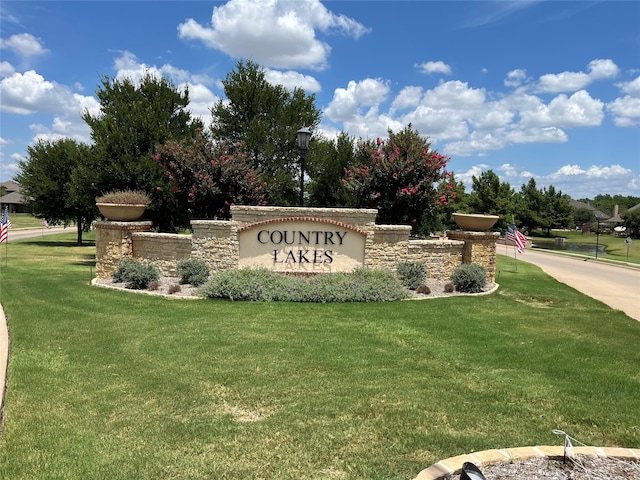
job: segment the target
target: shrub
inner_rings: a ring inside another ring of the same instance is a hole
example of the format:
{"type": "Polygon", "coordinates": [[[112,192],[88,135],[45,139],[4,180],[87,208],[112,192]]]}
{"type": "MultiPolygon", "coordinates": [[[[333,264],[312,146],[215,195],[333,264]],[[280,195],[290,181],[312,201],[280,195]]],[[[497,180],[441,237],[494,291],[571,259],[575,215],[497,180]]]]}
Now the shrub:
{"type": "Polygon", "coordinates": [[[425,294],[427,295],[431,293],[431,292],[430,288],[426,285],[421,285],[416,289],[416,293],[421,294],[425,294]]]}
{"type": "Polygon", "coordinates": [[[202,259],[191,258],[178,262],[177,267],[178,276],[180,277],[180,284],[191,284],[196,287],[205,283],[209,276],[209,267],[202,259]]]}
{"type": "Polygon", "coordinates": [[[455,287],[454,284],[449,282],[444,285],[444,292],[447,293],[452,293],[455,291],[455,287]]]}
{"type": "Polygon", "coordinates": [[[261,268],[257,269],[243,269],[218,273],[210,278],[198,291],[198,295],[208,298],[223,298],[233,300],[264,301],[317,302],[323,303],[336,302],[348,302],[391,301],[408,297],[406,290],[396,276],[388,271],[378,270],[358,269],[351,273],[341,273],[323,274],[306,277],[287,275],[261,268]]]}
{"type": "Polygon", "coordinates": [[[402,261],[397,264],[396,272],[400,280],[405,287],[411,290],[414,290],[424,283],[426,279],[426,267],[422,262],[416,261],[402,261]]]}
{"type": "Polygon", "coordinates": [[[221,272],[212,276],[199,290],[199,295],[208,298],[222,298],[231,300],[260,301],[287,300],[287,293],[290,289],[289,283],[293,281],[293,277],[275,273],[264,268],[250,269],[243,269],[221,272]]]}
{"type": "Polygon", "coordinates": [[[113,276],[114,281],[119,283],[124,282],[127,289],[144,289],[148,288],[151,282],[160,280],[160,275],[159,270],[154,265],[148,264],[144,264],[134,259],[129,258],[121,260],[113,276]]]}
{"type": "Polygon", "coordinates": [[[160,282],[156,280],[152,281],[151,281],[148,286],[148,289],[152,291],[156,291],[158,290],[160,286],[160,282]]]}
{"type": "Polygon", "coordinates": [[[177,293],[181,291],[181,289],[180,285],[176,284],[172,284],[168,289],[168,294],[172,294],[177,293]]]}
{"type": "Polygon", "coordinates": [[[141,263],[133,258],[123,258],[119,263],[113,275],[113,281],[117,283],[123,283],[127,281],[127,275],[141,263]]]}
{"type": "Polygon", "coordinates": [[[97,203],[126,204],[139,204],[150,205],[150,199],[148,195],[140,191],[128,190],[122,190],[118,191],[112,191],[96,198],[97,203]]]}
{"type": "Polygon", "coordinates": [[[462,264],[453,272],[451,279],[457,290],[461,292],[470,293],[480,293],[486,284],[486,272],[483,266],[475,264],[462,264]]]}

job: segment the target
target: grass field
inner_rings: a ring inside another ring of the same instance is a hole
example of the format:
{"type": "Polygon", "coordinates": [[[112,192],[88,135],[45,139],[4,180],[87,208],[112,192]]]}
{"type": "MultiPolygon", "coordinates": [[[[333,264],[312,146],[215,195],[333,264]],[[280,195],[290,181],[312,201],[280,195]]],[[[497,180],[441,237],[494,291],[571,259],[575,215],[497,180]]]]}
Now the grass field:
{"type": "Polygon", "coordinates": [[[37,218],[30,214],[22,213],[12,213],[9,215],[13,229],[34,228],[38,228],[42,226],[42,218],[37,218]]]}
{"type": "Polygon", "coordinates": [[[12,347],[0,455],[0,478],[7,479],[276,479],[408,479],[442,458],[483,449],[542,444],[560,445],[563,439],[551,433],[558,427],[587,444],[640,448],[640,371],[640,323],[550,278],[534,265],[521,262],[516,273],[511,262],[499,255],[500,290],[489,296],[368,304],[286,304],[167,299],[89,286],[95,246],[75,246],[75,234],[69,233],[12,242],[0,265],[0,297],[8,319],[12,347]]]}
{"type": "MultiPolygon", "coordinates": [[[[595,246],[597,245],[604,246],[604,255],[599,253],[599,258],[606,260],[622,261],[640,264],[640,239],[632,240],[627,244],[625,237],[620,237],[609,234],[602,234],[597,237],[595,233],[589,233],[583,234],[579,231],[566,231],[552,231],[552,237],[531,237],[537,247],[553,249],[554,245],[555,237],[564,237],[567,244],[581,244],[595,246]]],[[[587,256],[595,257],[595,253],[580,253],[587,256]]]]}

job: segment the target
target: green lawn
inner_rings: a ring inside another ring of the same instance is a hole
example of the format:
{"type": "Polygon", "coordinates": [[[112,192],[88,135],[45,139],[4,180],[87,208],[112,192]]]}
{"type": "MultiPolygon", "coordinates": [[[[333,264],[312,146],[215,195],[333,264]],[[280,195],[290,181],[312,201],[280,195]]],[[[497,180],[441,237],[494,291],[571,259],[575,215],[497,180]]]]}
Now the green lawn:
{"type": "MultiPolygon", "coordinates": [[[[589,233],[583,234],[579,231],[558,231],[552,231],[552,237],[536,236],[531,237],[536,246],[542,248],[554,248],[555,237],[564,237],[567,244],[582,244],[595,246],[597,244],[605,247],[605,255],[599,254],[598,258],[605,260],[623,261],[633,263],[640,264],[640,239],[632,239],[630,243],[625,242],[626,238],[615,236],[611,234],[602,234],[597,237],[595,233],[589,233]]],[[[591,257],[595,257],[595,254],[583,254],[591,257]]]]}
{"type": "Polygon", "coordinates": [[[167,299],[89,286],[95,246],[76,247],[73,233],[13,242],[0,263],[0,297],[9,321],[11,355],[0,455],[0,478],[7,479],[336,479],[409,479],[441,458],[491,448],[563,443],[551,430],[559,427],[587,444],[640,448],[640,351],[640,323],[551,279],[535,266],[521,261],[516,272],[509,258],[497,257],[501,288],[494,295],[373,304],[287,304],[167,299]]]}
{"type": "Polygon", "coordinates": [[[11,213],[9,216],[13,229],[33,228],[37,228],[42,227],[42,218],[37,218],[30,214],[22,213],[11,213]]]}

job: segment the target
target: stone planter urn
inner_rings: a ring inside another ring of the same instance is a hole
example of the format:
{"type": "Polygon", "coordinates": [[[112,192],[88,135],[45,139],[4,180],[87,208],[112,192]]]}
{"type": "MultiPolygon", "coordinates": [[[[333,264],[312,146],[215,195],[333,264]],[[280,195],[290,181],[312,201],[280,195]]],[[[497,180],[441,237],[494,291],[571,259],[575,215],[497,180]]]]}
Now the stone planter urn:
{"type": "Polygon", "coordinates": [[[149,197],[143,192],[128,190],[114,191],[96,198],[96,205],[103,216],[111,221],[134,221],[140,218],[150,203],[149,197]]]}
{"type": "Polygon", "coordinates": [[[114,221],[134,221],[139,219],[143,214],[147,206],[146,204],[123,204],[101,203],[95,203],[101,213],[107,220],[114,221]]]}
{"type": "Polygon", "coordinates": [[[496,215],[472,214],[453,213],[453,217],[456,224],[462,229],[468,231],[486,231],[492,228],[500,217],[496,215]]]}

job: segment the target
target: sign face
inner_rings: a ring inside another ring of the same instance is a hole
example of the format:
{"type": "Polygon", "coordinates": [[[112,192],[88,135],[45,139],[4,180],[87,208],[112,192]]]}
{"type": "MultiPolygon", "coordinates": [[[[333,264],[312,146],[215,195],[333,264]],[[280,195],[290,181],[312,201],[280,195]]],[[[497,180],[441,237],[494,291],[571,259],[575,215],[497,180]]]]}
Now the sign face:
{"type": "Polygon", "coordinates": [[[239,250],[239,268],[262,267],[275,271],[293,273],[315,273],[348,272],[364,265],[365,242],[366,234],[359,229],[345,224],[323,220],[303,219],[284,219],[257,223],[238,230],[239,250]]]}
{"type": "Polygon", "coordinates": [[[625,243],[628,245],[630,245],[632,242],[631,238],[629,237],[628,236],[625,240],[625,243]]]}

